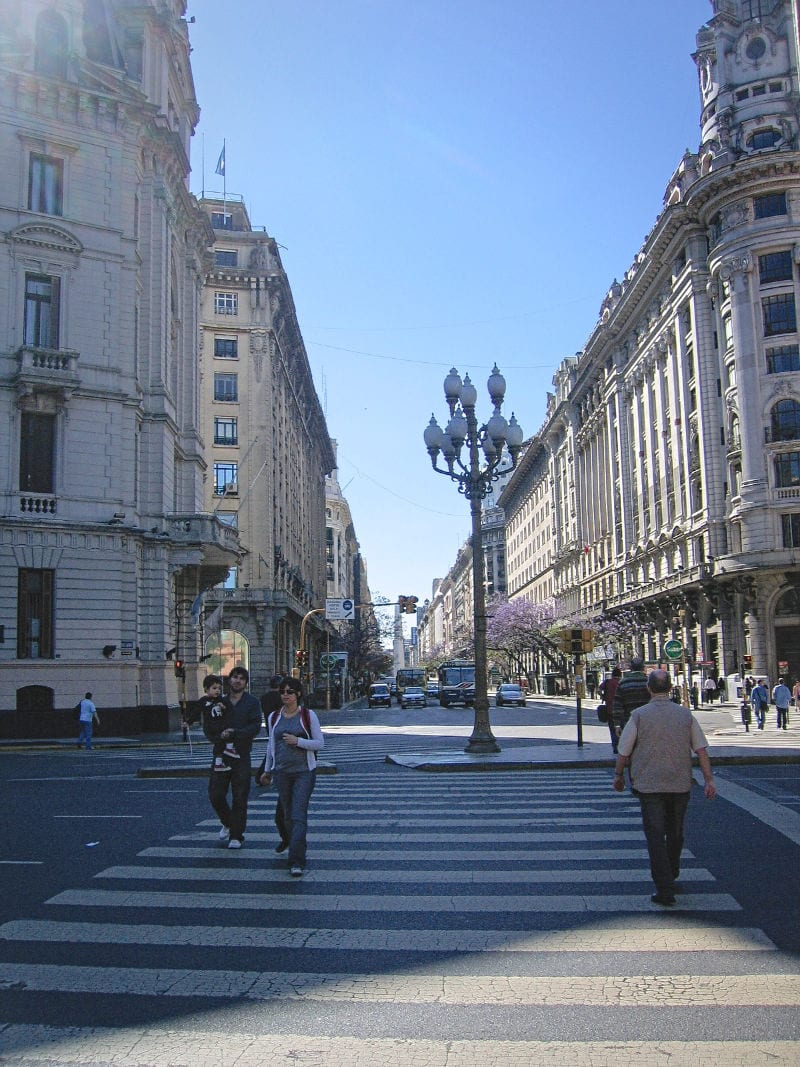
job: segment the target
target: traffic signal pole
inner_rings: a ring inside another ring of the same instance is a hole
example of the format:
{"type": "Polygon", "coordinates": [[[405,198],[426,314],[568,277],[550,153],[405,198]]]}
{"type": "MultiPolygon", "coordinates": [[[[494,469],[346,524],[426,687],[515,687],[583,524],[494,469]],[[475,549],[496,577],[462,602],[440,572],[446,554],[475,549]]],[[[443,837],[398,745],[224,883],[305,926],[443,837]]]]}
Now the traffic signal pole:
{"type": "Polygon", "coordinates": [[[582,702],[584,679],[581,673],[582,659],[580,655],[576,655],[574,661],[574,671],[576,694],[576,712],[577,734],[577,747],[583,748],[582,702]]]}

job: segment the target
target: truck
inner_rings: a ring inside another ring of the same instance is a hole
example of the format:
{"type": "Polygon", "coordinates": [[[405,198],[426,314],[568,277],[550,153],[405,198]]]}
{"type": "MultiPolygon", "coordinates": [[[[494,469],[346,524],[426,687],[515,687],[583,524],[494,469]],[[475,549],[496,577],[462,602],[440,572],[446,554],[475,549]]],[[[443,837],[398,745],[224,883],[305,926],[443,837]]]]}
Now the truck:
{"type": "Polygon", "coordinates": [[[438,669],[439,699],[440,707],[446,707],[452,704],[460,703],[470,707],[475,702],[475,663],[467,660],[451,660],[441,663],[438,669]]]}

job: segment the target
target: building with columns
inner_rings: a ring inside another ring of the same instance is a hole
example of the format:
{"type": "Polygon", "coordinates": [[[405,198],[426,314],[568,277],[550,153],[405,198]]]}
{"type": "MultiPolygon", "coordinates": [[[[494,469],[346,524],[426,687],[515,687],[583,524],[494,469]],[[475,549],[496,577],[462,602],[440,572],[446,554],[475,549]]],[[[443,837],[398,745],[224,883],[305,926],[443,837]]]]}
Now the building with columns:
{"type": "MultiPolygon", "coordinates": [[[[275,240],[262,229],[253,227],[241,197],[203,197],[199,204],[212,230],[214,261],[203,286],[201,321],[201,420],[208,470],[205,486],[205,506],[228,528],[237,530],[244,553],[225,581],[204,596],[204,618],[215,622],[204,636],[208,664],[224,670],[240,661],[249,667],[253,691],[264,692],[271,674],[291,672],[303,632],[311,664],[328,645],[323,614],[308,615],[323,605],[329,587],[326,533],[326,479],[335,469],[335,454],[311,374],[289,284],[275,240]]],[[[339,562],[347,569],[352,566],[344,549],[339,562]]],[[[353,579],[351,570],[340,579],[353,579]]]]}
{"type": "Polygon", "coordinates": [[[632,639],[651,660],[659,659],[665,638],[680,639],[690,660],[715,676],[737,673],[800,677],[800,364],[797,306],[800,253],[800,154],[798,140],[798,10],[788,0],[712,0],[712,18],[698,33],[696,50],[702,139],[696,153],[687,152],[667,184],[663,210],[621,281],[614,281],[602,303],[598,323],[580,353],[563,361],[555,374],[543,425],[531,441],[500,501],[507,518],[508,589],[511,597],[555,597],[564,618],[598,619],[626,612],[636,621],[632,639]]]}
{"type": "Polygon", "coordinates": [[[6,480],[0,492],[0,678],[0,735],[50,736],[73,732],[65,711],[91,689],[109,733],[168,728],[168,709],[182,696],[170,654],[197,665],[201,649],[192,611],[199,592],[222,578],[240,555],[237,531],[220,523],[205,499],[197,358],[200,297],[213,232],[188,189],[190,139],[198,118],[183,0],[58,0],[5,0],[0,39],[0,375],[0,448],[6,480]]]}

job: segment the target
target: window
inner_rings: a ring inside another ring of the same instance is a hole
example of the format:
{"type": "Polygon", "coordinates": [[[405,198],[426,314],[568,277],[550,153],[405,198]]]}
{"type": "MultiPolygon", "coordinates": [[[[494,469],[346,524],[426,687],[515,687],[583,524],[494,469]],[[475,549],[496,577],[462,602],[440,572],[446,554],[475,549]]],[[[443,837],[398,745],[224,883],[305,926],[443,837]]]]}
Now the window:
{"type": "Polygon", "coordinates": [[[780,133],[776,130],[771,128],[769,129],[755,131],[749,140],[749,144],[751,149],[755,150],[773,147],[780,139],[780,133]]]}
{"type": "Polygon", "coordinates": [[[216,512],[216,517],[222,524],[235,529],[238,525],[238,512],[216,512]]]}
{"type": "Polygon", "coordinates": [[[20,569],[18,573],[17,620],[17,659],[53,659],[54,570],[20,569]]]}
{"type": "Polygon", "coordinates": [[[754,198],[754,215],[756,219],[782,215],[787,215],[787,208],[786,195],[783,191],[782,193],[768,194],[754,198]]]}
{"type": "Polygon", "coordinates": [[[238,375],[227,373],[214,373],[214,399],[217,401],[234,402],[238,402],[238,375]]]}
{"type": "Polygon", "coordinates": [[[59,344],[59,306],[60,278],[35,274],[25,274],[25,314],[23,343],[35,347],[57,349],[59,344]]]}
{"type": "Polygon", "coordinates": [[[771,412],[771,440],[776,441],[784,441],[800,439],[800,401],[785,399],[775,404],[771,412]]]}
{"type": "Polygon", "coordinates": [[[764,335],[768,337],[779,334],[796,332],[796,315],[794,294],[787,293],[768,297],[762,299],[764,326],[764,335]]]}
{"type": "Polygon", "coordinates": [[[54,490],[55,415],[35,412],[23,412],[21,419],[19,481],[19,487],[23,492],[52,494],[54,490]]]}
{"type": "Polygon", "coordinates": [[[214,495],[220,496],[226,494],[226,487],[232,487],[227,491],[231,495],[237,490],[238,463],[215,463],[213,467],[214,475],[214,495]]]}
{"type": "Polygon", "coordinates": [[[63,160],[41,155],[31,154],[29,165],[28,210],[45,214],[61,216],[63,212],[63,160]]]}
{"type": "Polygon", "coordinates": [[[238,293],[232,292],[218,292],[214,293],[214,308],[215,314],[224,315],[238,315],[238,293]]]}
{"type": "Polygon", "coordinates": [[[790,513],[781,515],[783,538],[783,547],[788,548],[800,547],[800,513],[790,513]]]}
{"type": "Polygon", "coordinates": [[[215,229],[233,230],[232,217],[231,213],[215,211],[211,213],[211,225],[215,229]]]}
{"type": "Polygon", "coordinates": [[[225,266],[236,267],[238,264],[238,252],[235,250],[224,250],[220,249],[215,251],[214,256],[215,265],[220,266],[225,266]]]}
{"type": "Polygon", "coordinates": [[[792,253],[788,250],[758,256],[760,283],[765,284],[777,281],[791,281],[793,277],[792,253]]]}
{"type": "Polygon", "coordinates": [[[238,340],[235,338],[225,338],[215,337],[214,342],[214,358],[234,359],[238,359],[238,340]]]}
{"type": "Polygon", "coordinates": [[[36,72],[52,78],[65,78],[67,70],[68,42],[68,33],[66,21],[52,10],[41,12],[36,22],[34,66],[36,72]]]}
{"type": "Polygon", "coordinates": [[[800,452],[794,451],[780,454],[775,456],[775,483],[778,488],[794,487],[800,485],[800,452]]]}
{"type": "Polygon", "coordinates": [[[767,368],[768,373],[780,373],[800,370],[800,350],[797,344],[768,348],[766,352],[767,368]]]}
{"type": "Polygon", "coordinates": [[[236,417],[215,417],[214,422],[214,445],[238,445],[238,421],[236,417]]]}

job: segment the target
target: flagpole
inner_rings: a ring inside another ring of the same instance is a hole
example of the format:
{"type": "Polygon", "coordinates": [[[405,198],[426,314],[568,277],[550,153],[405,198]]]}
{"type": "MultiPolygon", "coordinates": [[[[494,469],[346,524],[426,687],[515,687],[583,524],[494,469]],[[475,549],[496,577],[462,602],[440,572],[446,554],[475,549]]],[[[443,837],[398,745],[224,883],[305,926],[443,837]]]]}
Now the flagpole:
{"type": "Polygon", "coordinates": [[[203,133],[201,140],[201,168],[202,172],[201,179],[201,198],[205,199],[205,133],[203,133]]]}
{"type": "Polygon", "coordinates": [[[223,169],[223,219],[225,218],[226,210],[226,176],[227,170],[226,147],[226,142],[223,138],[223,158],[224,162],[223,169]]]}

